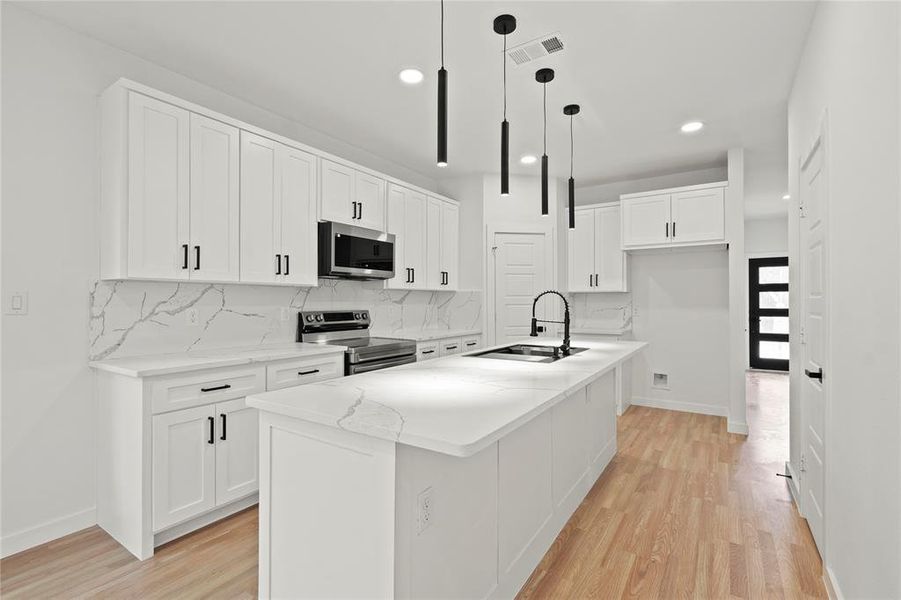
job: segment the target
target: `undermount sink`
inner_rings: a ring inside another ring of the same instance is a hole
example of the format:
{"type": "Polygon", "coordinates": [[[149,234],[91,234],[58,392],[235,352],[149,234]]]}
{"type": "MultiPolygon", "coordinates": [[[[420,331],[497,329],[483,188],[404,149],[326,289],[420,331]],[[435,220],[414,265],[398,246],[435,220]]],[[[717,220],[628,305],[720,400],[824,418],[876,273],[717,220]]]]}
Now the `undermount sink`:
{"type": "MultiPolygon", "coordinates": [[[[485,351],[469,355],[475,357],[505,360],[510,360],[537,363],[551,363],[566,357],[560,352],[559,347],[543,345],[521,344],[516,344],[509,346],[485,351]]],[[[570,348],[570,355],[576,354],[587,350],[587,348],[575,348],[570,348]]]]}

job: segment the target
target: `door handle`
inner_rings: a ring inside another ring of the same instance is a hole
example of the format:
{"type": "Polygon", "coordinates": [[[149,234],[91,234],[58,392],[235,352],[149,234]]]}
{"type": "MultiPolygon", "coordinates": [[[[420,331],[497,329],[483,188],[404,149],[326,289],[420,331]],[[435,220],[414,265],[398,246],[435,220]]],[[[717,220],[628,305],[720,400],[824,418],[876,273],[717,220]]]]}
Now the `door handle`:
{"type": "Polygon", "coordinates": [[[189,249],[188,244],[184,244],[182,245],[183,251],[183,264],[182,269],[188,269],[188,262],[189,258],[188,257],[189,249]]]}
{"type": "Polygon", "coordinates": [[[321,370],[317,369],[315,369],[304,371],[299,371],[298,374],[299,376],[303,376],[317,373],[321,370]]]}
{"type": "Polygon", "coordinates": [[[589,287],[593,287],[593,279],[592,274],[589,274],[589,287]]]}
{"type": "Polygon", "coordinates": [[[415,268],[411,268],[411,283],[415,283],[415,268]]]}
{"type": "Polygon", "coordinates": [[[285,254],[284,257],[285,261],[285,265],[284,274],[285,276],[289,275],[289,255],[285,254]]]}
{"type": "Polygon", "coordinates": [[[194,270],[199,270],[200,268],[200,246],[198,245],[194,247],[196,256],[195,257],[195,265],[194,270]]]}
{"type": "Polygon", "coordinates": [[[809,370],[805,369],[804,371],[805,375],[809,378],[819,380],[821,383],[823,379],[823,372],[821,367],[818,371],[813,372],[809,370]]]}
{"type": "Polygon", "coordinates": [[[595,287],[598,287],[599,285],[599,275],[597,274],[594,275],[595,281],[595,287]]]}
{"type": "Polygon", "coordinates": [[[672,238],[674,239],[676,236],[676,223],[674,220],[672,223],[672,238]]]}
{"type": "Polygon", "coordinates": [[[358,203],[359,207],[359,214],[358,219],[362,219],[363,205],[362,201],[358,203]]]}
{"type": "Polygon", "coordinates": [[[353,208],[353,214],[352,218],[355,219],[357,218],[357,204],[359,204],[355,201],[352,202],[353,208]]]}
{"type": "Polygon", "coordinates": [[[665,225],[665,232],[666,238],[669,238],[669,223],[668,221],[665,225]]]}
{"type": "Polygon", "coordinates": [[[215,420],[213,416],[208,417],[209,429],[209,433],[208,444],[215,444],[214,434],[215,420]]]}
{"type": "Polygon", "coordinates": [[[229,389],[232,387],[230,384],[224,384],[218,386],[207,388],[201,388],[201,392],[209,392],[222,390],[229,389]]]}
{"type": "Polygon", "coordinates": [[[224,412],[220,414],[221,420],[221,430],[222,428],[220,439],[222,441],[226,441],[227,437],[226,436],[226,426],[227,416],[224,412]]]}
{"type": "Polygon", "coordinates": [[[277,268],[276,272],[277,276],[282,274],[281,261],[282,256],[281,254],[277,254],[276,256],[277,260],[277,268]]]}

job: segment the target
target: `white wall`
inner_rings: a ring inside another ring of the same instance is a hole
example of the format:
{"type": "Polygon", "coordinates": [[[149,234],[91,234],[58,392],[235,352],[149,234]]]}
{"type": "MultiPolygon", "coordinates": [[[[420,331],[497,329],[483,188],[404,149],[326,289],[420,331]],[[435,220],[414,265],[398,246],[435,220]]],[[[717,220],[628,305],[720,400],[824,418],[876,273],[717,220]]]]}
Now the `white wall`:
{"type": "MultiPolygon", "coordinates": [[[[825,567],[839,593],[846,598],[901,598],[901,412],[899,370],[899,262],[899,137],[892,132],[899,132],[899,4],[891,3],[824,2],[819,3],[789,99],[789,174],[794,207],[790,211],[791,255],[799,256],[797,229],[798,165],[818,133],[822,116],[828,113],[826,134],[828,284],[831,348],[824,380],[829,394],[826,438],[825,567]]],[[[791,462],[798,473],[801,432],[799,396],[801,363],[798,345],[793,343],[791,397],[791,462]]],[[[798,290],[798,270],[792,269],[792,285],[798,290]]],[[[793,295],[792,309],[798,314],[800,297],[793,295]]]]}
{"type": "Polygon", "coordinates": [[[94,523],[94,406],[91,374],[87,366],[89,330],[89,293],[98,273],[97,217],[98,179],[98,94],[121,76],[127,77],[434,190],[435,181],[302,125],[290,121],[33,15],[20,7],[2,3],[2,145],[2,289],[29,292],[28,316],[3,316],[2,361],[2,539],[4,552],[17,550],[94,523]]]}
{"type": "Polygon", "coordinates": [[[576,205],[582,205],[618,201],[621,194],[635,193],[684,186],[723,181],[727,180],[727,167],[723,166],[682,172],[580,187],[576,191],[576,205]]]}
{"type": "Polygon", "coordinates": [[[745,221],[745,251],[748,256],[781,253],[787,255],[788,249],[788,220],[787,216],[781,217],[758,219],[749,219],[745,221]]]}

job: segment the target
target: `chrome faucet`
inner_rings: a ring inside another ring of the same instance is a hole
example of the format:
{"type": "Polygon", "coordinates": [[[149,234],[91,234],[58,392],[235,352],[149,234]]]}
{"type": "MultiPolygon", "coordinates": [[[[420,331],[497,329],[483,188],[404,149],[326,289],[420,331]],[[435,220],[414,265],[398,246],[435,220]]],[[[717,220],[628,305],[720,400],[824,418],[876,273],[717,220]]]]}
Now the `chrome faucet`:
{"type": "Polygon", "coordinates": [[[539,332],[545,329],[537,324],[540,323],[562,323],[564,326],[564,336],[563,343],[559,348],[563,356],[568,356],[571,350],[570,339],[570,311],[567,299],[564,295],[555,290],[547,290],[536,296],[533,302],[531,324],[531,337],[537,337],[539,332]],[[537,319],[535,315],[536,306],[539,299],[548,294],[555,294],[563,300],[565,309],[563,321],[541,320],[537,319]]]}

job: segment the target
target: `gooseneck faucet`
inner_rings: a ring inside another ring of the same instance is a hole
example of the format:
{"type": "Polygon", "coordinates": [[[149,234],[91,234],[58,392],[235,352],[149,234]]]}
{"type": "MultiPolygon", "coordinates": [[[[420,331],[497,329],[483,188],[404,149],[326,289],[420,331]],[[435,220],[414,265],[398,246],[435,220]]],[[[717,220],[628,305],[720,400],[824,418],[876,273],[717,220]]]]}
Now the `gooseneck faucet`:
{"type": "Polygon", "coordinates": [[[564,326],[564,335],[563,344],[558,348],[564,356],[569,356],[571,347],[570,342],[570,311],[567,299],[564,295],[555,290],[548,290],[539,294],[533,301],[530,337],[537,337],[539,330],[538,323],[562,323],[564,326]],[[543,320],[536,319],[535,313],[538,300],[548,294],[555,294],[563,300],[565,309],[563,321],[543,320]]]}

